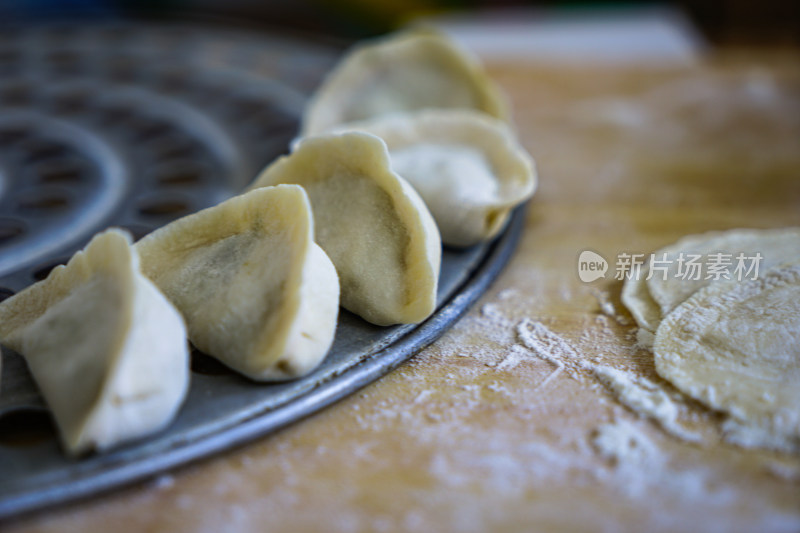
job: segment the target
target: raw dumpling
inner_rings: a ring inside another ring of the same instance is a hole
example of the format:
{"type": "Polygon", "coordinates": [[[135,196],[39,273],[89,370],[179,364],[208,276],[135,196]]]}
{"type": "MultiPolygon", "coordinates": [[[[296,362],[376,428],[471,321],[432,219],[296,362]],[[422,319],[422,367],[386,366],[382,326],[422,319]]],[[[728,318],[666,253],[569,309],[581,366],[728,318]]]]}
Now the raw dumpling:
{"type": "Polygon", "coordinates": [[[317,240],[336,266],[341,285],[341,305],[377,325],[421,322],[435,310],[441,251],[441,242],[435,223],[423,202],[410,185],[391,170],[386,146],[378,137],[360,132],[318,136],[301,140],[291,155],[282,157],[265,169],[253,184],[253,188],[296,182],[306,188],[313,207],[317,240]]]}
{"type": "Polygon", "coordinates": [[[432,109],[409,113],[398,113],[367,121],[345,125],[342,129],[366,131],[383,139],[390,152],[392,168],[412,185],[424,200],[436,221],[444,243],[456,246],[468,246],[493,237],[501,230],[512,208],[529,198],[534,192],[536,178],[532,159],[516,141],[512,132],[505,123],[477,111],[457,109],[445,110],[432,109]]]}
{"type": "Polygon", "coordinates": [[[746,446],[764,446],[793,451],[800,450],[800,261],[777,266],[756,280],[716,282],[697,291],[665,318],[657,330],[654,352],[657,372],[683,392],[713,408],[729,414],[733,423],[726,428],[737,428],[736,442],[746,446]]]}
{"type": "Polygon", "coordinates": [[[174,416],[185,396],[188,384],[188,354],[185,326],[179,314],[154,285],[139,272],[137,255],[131,245],[130,235],[117,230],[109,230],[96,236],[64,266],[56,267],[47,278],[0,303],[0,339],[23,355],[34,378],[54,415],[64,447],[72,456],[91,450],[104,450],[116,444],[152,433],[166,426],[174,416]]]}
{"type": "Polygon", "coordinates": [[[190,341],[199,349],[254,380],[278,380],[301,376],[315,368],[328,352],[334,337],[339,305],[339,285],[335,269],[326,255],[314,242],[313,218],[308,198],[299,186],[281,186],[252,191],[173,222],[155,231],[137,243],[144,273],[153,280],[182,313],[187,323],[190,341]]]}
{"type": "Polygon", "coordinates": [[[462,108],[478,110],[503,120],[509,119],[505,100],[497,87],[488,77],[478,61],[443,35],[430,30],[417,30],[402,33],[364,45],[357,45],[328,76],[311,101],[304,116],[302,131],[303,136],[315,135],[345,123],[364,120],[393,112],[418,110],[428,108],[462,108]]]}

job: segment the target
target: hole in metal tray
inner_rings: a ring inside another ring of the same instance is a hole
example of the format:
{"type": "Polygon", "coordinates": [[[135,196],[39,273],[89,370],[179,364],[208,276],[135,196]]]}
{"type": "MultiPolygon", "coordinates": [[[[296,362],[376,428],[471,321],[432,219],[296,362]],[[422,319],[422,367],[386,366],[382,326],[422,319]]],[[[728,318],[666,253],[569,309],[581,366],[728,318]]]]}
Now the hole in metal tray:
{"type": "Polygon", "coordinates": [[[29,164],[40,162],[54,158],[63,156],[68,153],[68,148],[64,145],[60,143],[51,141],[33,141],[27,144],[26,144],[24,148],[27,153],[25,162],[29,164]]]}
{"type": "Polygon", "coordinates": [[[138,202],[137,210],[140,214],[154,217],[175,216],[188,213],[192,210],[189,200],[181,196],[173,195],[154,194],[146,196],[138,202]]]}
{"type": "Polygon", "coordinates": [[[190,90],[192,86],[191,73],[189,70],[181,69],[177,69],[163,72],[153,84],[156,89],[164,93],[177,93],[190,90]]]}
{"type": "Polygon", "coordinates": [[[5,299],[9,298],[15,294],[16,293],[12,290],[4,287],[0,287],[0,302],[4,301],[5,299]]]}
{"type": "Polygon", "coordinates": [[[33,87],[23,82],[20,82],[10,85],[0,91],[0,102],[6,105],[15,106],[20,106],[32,102],[33,87]]]}
{"type": "Polygon", "coordinates": [[[134,110],[130,106],[122,104],[114,104],[105,106],[100,109],[101,119],[101,124],[106,125],[114,125],[130,118],[133,116],[134,110]]]}
{"type": "Polygon", "coordinates": [[[138,241],[143,237],[151,232],[153,228],[147,226],[135,224],[127,224],[119,226],[119,227],[129,232],[132,236],[134,241],[138,241]]]}
{"type": "Polygon", "coordinates": [[[190,160],[184,161],[176,161],[168,165],[165,165],[156,172],[155,178],[158,183],[162,185],[174,185],[178,186],[195,185],[203,182],[204,170],[201,166],[190,160]]]}
{"type": "Polygon", "coordinates": [[[28,137],[30,133],[27,127],[21,126],[8,126],[0,128],[0,145],[7,146],[20,141],[28,137]]]}
{"type": "Polygon", "coordinates": [[[182,135],[172,134],[168,134],[148,143],[154,152],[157,158],[164,160],[174,158],[187,158],[193,156],[197,148],[196,143],[191,139],[182,135]]]}
{"type": "Polygon", "coordinates": [[[132,139],[136,142],[140,142],[155,138],[160,137],[173,130],[172,127],[169,123],[155,119],[143,118],[133,119],[130,127],[133,133],[132,139]]]}
{"type": "Polygon", "coordinates": [[[191,353],[191,371],[194,373],[211,376],[226,375],[232,374],[233,372],[220,362],[203,353],[196,348],[193,347],[191,353]]]}
{"type": "Polygon", "coordinates": [[[59,50],[50,53],[45,59],[48,67],[55,73],[61,75],[73,75],[78,73],[81,68],[81,56],[76,52],[65,50],[59,50]]]}
{"type": "Polygon", "coordinates": [[[45,263],[34,270],[33,274],[33,278],[38,281],[44,280],[50,273],[54,268],[60,265],[66,264],[69,258],[63,258],[58,260],[52,261],[45,263]]]}
{"type": "Polygon", "coordinates": [[[0,218],[0,245],[5,244],[25,234],[27,228],[24,222],[10,218],[0,218]]]}
{"type": "Polygon", "coordinates": [[[58,94],[54,96],[51,105],[53,112],[64,115],[71,115],[84,112],[89,109],[91,96],[89,92],[81,89],[75,89],[58,94]]]}
{"type": "Polygon", "coordinates": [[[109,79],[114,82],[126,84],[135,81],[138,77],[140,73],[136,60],[126,57],[117,57],[112,59],[112,61],[108,66],[107,74],[109,79]]]}
{"type": "Polygon", "coordinates": [[[19,62],[22,58],[22,54],[18,50],[10,49],[0,50],[0,63],[15,63],[19,62]]]}
{"type": "Polygon", "coordinates": [[[76,183],[82,180],[84,176],[84,168],[78,162],[65,160],[57,160],[40,165],[34,170],[40,182],[45,183],[62,183],[69,184],[76,183]]]}
{"type": "Polygon", "coordinates": [[[12,448],[22,448],[34,446],[42,443],[49,442],[56,438],[56,430],[51,416],[47,410],[36,408],[18,408],[5,413],[0,418],[0,446],[12,448]]]}
{"type": "Polygon", "coordinates": [[[24,210],[51,211],[65,209],[70,203],[70,198],[68,192],[57,189],[48,190],[32,190],[20,196],[17,200],[17,205],[24,210]]]}

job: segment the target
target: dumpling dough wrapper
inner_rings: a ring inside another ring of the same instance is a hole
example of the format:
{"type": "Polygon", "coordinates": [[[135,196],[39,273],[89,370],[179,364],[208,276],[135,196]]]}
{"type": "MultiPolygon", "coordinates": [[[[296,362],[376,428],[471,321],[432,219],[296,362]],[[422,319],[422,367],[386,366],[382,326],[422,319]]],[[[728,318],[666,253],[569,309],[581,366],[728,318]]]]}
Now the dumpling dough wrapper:
{"type": "Polygon", "coordinates": [[[621,300],[631,313],[639,327],[650,333],[651,335],[655,333],[661,320],[661,311],[657,302],[652,298],[646,279],[649,273],[649,259],[641,268],[637,276],[631,277],[625,280],[621,293],[621,300]]]}
{"type": "Polygon", "coordinates": [[[316,135],[342,124],[377,117],[388,113],[414,111],[429,108],[460,108],[477,110],[502,120],[508,120],[510,115],[506,99],[494,82],[488,77],[478,60],[444,35],[429,29],[418,29],[393,35],[354,47],[327,77],[310,102],[304,115],[301,131],[303,136],[316,135]]]}
{"type": "Polygon", "coordinates": [[[185,326],[178,312],[148,279],[140,273],[138,257],[127,233],[114,229],[96,235],[83,251],[76,253],[66,265],[57,267],[43,280],[0,303],[0,336],[5,344],[23,355],[33,376],[54,416],[64,448],[72,456],[92,450],[102,451],[120,443],[148,435],[163,428],[172,420],[184,398],[188,387],[188,351],[185,326]]]}
{"type": "Polygon", "coordinates": [[[532,196],[536,186],[536,175],[533,160],[518,143],[508,125],[483,113],[461,109],[433,109],[409,113],[398,113],[366,121],[345,125],[340,129],[364,131],[378,136],[386,143],[390,153],[393,170],[409,182],[421,196],[430,210],[438,226],[443,243],[455,246],[470,246],[494,237],[503,227],[512,209],[532,196]]]}
{"type": "Polygon", "coordinates": [[[690,253],[702,255],[701,262],[707,263],[711,254],[720,253],[731,254],[734,265],[738,254],[742,253],[749,257],[759,252],[762,258],[759,264],[759,273],[763,273],[775,266],[794,259],[800,259],[800,228],[792,227],[765,230],[751,229],[740,229],[721,232],[714,232],[686,237],[671,245],[659,250],[654,254],[657,261],[663,259],[665,252],[668,263],[666,280],[662,274],[652,276],[647,282],[649,290],[654,300],[659,304],[662,316],[666,316],[674,309],[698,290],[715,281],[704,276],[700,279],[682,279],[678,274],[679,263],[677,260],[680,253],[690,253]]]}
{"type": "Polygon", "coordinates": [[[734,441],[746,446],[761,446],[796,452],[800,449],[800,261],[779,265],[755,280],[717,282],[698,290],[664,319],[657,330],[654,348],[656,371],[683,392],[714,409],[728,413],[731,418],[725,428],[736,432],[734,441]]]}
{"type": "Polygon", "coordinates": [[[626,280],[622,292],[622,301],[631,312],[640,327],[654,333],[661,320],[698,290],[709,284],[724,280],[707,279],[704,271],[699,279],[684,279],[678,272],[680,254],[691,254],[700,255],[699,263],[708,264],[710,254],[721,253],[730,254],[732,262],[731,273],[735,267],[736,257],[740,252],[750,257],[759,252],[761,257],[758,269],[762,273],[777,265],[800,257],[800,229],[795,227],[771,229],[738,229],[687,236],[673,244],[660,249],[653,254],[656,261],[665,261],[666,279],[663,272],[656,272],[647,280],[651,268],[649,262],[643,266],[638,276],[626,280]]]}
{"type": "Polygon", "coordinates": [[[153,280],[185,317],[191,342],[200,350],[254,380],[282,380],[299,377],[313,370],[326,355],[334,339],[339,307],[339,283],[334,266],[314,240],[314,224],[308,197],[300,186],[286,185],[255,190],[175,221],[149,234],[135,245],[142,258],[142,271],[153,280]]]}
{"type": "Polygon", "coordinates": [[[421,322],[434,311],[441,256],[441,241],[435,222],[421,198],[407,182],[392,171],[386,146],[382,139],[366,133],[328,134],[301,140],[290,155],[281,157],[262,172],[251,187],[256,188],[286,183],[301,184],[308,193],[314,214],[317,241],[333,261],[341,282],[341,305],[370,322],[380,325],[421,322]]]}

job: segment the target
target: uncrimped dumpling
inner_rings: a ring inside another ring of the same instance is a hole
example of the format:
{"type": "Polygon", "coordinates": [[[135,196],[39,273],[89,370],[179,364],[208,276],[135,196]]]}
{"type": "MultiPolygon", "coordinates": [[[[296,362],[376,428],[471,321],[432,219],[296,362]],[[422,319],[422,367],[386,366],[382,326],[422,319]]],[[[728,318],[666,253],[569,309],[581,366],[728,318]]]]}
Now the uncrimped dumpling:
{"type": "Polygon", "coordinates": [[[255,190],[175,221],[155,231],[137,243],[144,273],[154,281],[185,317],[191,342],[199,349],[254,380],[278,380],[301,376],[315,368],[328,352],[334,336],[339,306],[339,285],[336,271],[327,256],[314,242],[313,218],[307,195],[300,186],[287,185],[255,190]]]}
{"type": "Polygon", "coordinates": [[[800,260],[775,267],[757,279],[717,282],[702,288],[689,297],[662,321],[657,331],[654,349],[657,372],[683,392],[714,409],[728,413],[732,421],[726,427],[736,430],[735,441],[746,446],[762,446],[794,451],[800,450],[800,260]]]}
{"type": "Polygon", "coordinates": [[[46,279],[0,303],[0,340],[24,356],[31,372],[54,416],[64,448],[73,455],[92,450],[103,450],[125,441],[150,434],[166,426],[173,418],[185,396],[188,385],[188,354],[185,326],[178,312],[139,270],[137,257],[128,234],[112,229],[95,236],[84,250],[75,254],[65,266],[56,267],[46,279]]]}
{"type": "Polygon", "coordinates": [[[265,169],[253,184],[253,188],[289,183],[301,184],[307,191],[313,207],[317,241],[330,257],[338,272],[341,285],[341,303],[343,307],[378,325],[421,322],[435,310],[441,251],[441,241],[435,223],[420,197],[408,183],[391,170],[386,145],[378,138],[367,133],[355,132],[306,138],[299,143],[291,155],[282,157],[265,169]]]}
{"type": "Polygon", "coordinates": [[[363,131],[374,134],[384,140],[390,152],[392,169],[412,184],[423,199],[433,215],[445,244],[457,246],[469,246],[495,236],[502,228],[511,210],[533,194],[536,184],[536,176],[532,159],[516,141],[513,133],[505,123],[479,112],[461,109],[433,109],[407,113],[398,113],[366,121],[345,125],[341,129],[363,131]]]}
{"type": "Polygon", "coordinates": [[[413,111],[428,108],[461,108],[477,110],[506,121],[509,115],[504,97],[494,83],[490,80],[477,60],[442,34],[429,30],[415,30],[397,34],[365,44],[357,45],[328,76],[311,101],[304,116],[302,130],[304,136],[315,135],[345,123],[373,118],[387,113],[413,111]]]}

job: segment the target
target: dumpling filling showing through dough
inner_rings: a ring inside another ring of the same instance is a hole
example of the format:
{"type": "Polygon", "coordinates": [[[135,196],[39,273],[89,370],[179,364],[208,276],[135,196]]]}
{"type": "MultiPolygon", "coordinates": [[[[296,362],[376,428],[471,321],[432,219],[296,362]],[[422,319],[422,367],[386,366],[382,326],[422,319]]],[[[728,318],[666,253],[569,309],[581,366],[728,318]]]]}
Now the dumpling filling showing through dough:
{"type": "Polygon", "coordinates": [[[362,131],[376,135],[385,142],[389,150],[393,170],[409,182],[421,196],[433,215],[445,244],[456,246],[469,246],[493,237],[501,230],[512,209],[532,196],[536,186],[536,177],[533,160],[517,142],[513,133],[506,124],[476,111],[466,110],[441,110],[437,109],[406,113],[398,113],[367,121],[347,124],[336,130],[362,131]]]}
{"type": "Polygon", "coordinates": [[[773,268],[759,279],[713,283],[697,291],[663,320],[657,331],[654,349],[657,372],[683,392],[713,408],[728,413],[738,431],[734,440],[743,445],[773,448],[793,452],[800,450],[800,262],[796,261],[773,268]]]}
{"type": "Polygon", "coordinates": [[[188,387],[188,352],[185,327],[180,315],[151,282],[139,272],[138,259],[128,234],[112,229],[95,236],[83,251],[76,253],[65,266],[56,267],[45,280],[35,284],[0,304],[0,339],[23,355],[33,376],[53,414],[65,449],[73,456],[92,450],[104,450],[118,444],[150,434],[164,427],[172,420],[184,398],[188,387]]]}
{"type": "Polygon", "coordinates": [[[331,134],[303,139],[289,156],[284,156],[265,169],[251,187],[256,188],[286,183],[301,184],[308,193],[313,208],[317,241],[333,261],[340,278],[342,306],[374,324],[383,325],[421,322],[435,310],[441,251],[441,241],[434,221],[421,198],[407,182],[392,171],[386,146],[378,137],[364,133],[331,134]]]}
{"type": "Polygon", "coordinates": [[[335,268],[327,256],[314,241],[314,221],[307,195],[303,189],[294,184],[255,190],[175,221],[143,238],[136,246],[142,258],[143,271],[158,285],[185,317],[191,342],[202,351],[254,380],[281,380],[305,375],[321,362],[333,342],[339,309],[339,284],[335,268]]]}
{"type": "Polygon", "coordinates": [[[304,115],[302,131],[303,136],[317,135],[345,123],[373,118],[389,113],[413,111],[431,108],[455,108],[476,110],[506,121],[509,115],[507,103],[499,89],[487,75],[477,60],[442,34],[431,30],[412,30],[357,46],[342,59],[337,67],[331,72],[313,97],[304,115]]]}

